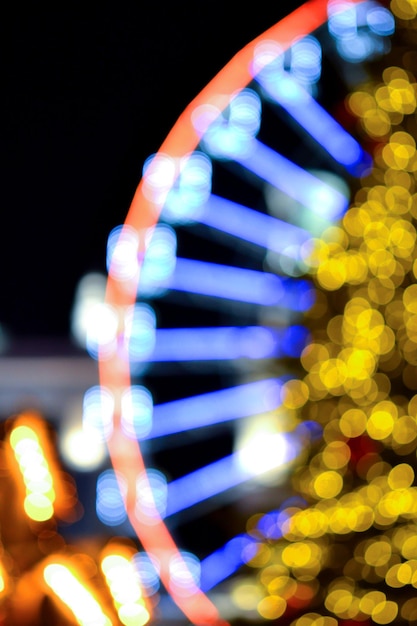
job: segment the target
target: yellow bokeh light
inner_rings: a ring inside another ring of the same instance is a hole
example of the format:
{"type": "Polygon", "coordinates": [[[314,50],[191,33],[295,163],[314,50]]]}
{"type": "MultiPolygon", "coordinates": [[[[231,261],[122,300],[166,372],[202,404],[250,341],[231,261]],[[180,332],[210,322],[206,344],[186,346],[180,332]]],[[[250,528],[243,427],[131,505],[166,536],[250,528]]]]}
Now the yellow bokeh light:
{"type": "Polygon", "coordinates": [[[343,487],[343,479],[341,475],[337,472],[332,470],[322,472],[315,478],[313,486],[314,490],[318,497],[326,499],[333,498],[339,494],[343,487]]]}
{"type": "Polygon", "coordinates": [[[310,561],[312,557],[312,550],[311,545],[305,542],[295,542],[285,547],[282,553],[282,559],[284,564],[289,567],[302,567],[307,565],[310,561]]]}
{"type": "Polygon", "coordinates": [[[265,619],[272,620],[278,619],[280,617],[285,613],[287,606],[286,601],[281,597],[277,595],[271,595],[261,600],[258,605],[257,608],[259,615],[265,619]]]}
{"type": "Polygon", "coordinates": [[[296,409],[301,407],[305,405],[308,400],[309,396],[309,389],[306,383],[300,380],[293,379],[288,381],[283,384],[281,395],[282,399],[282,404],[287,408],[292,409],[296,409]]]}
{"type": "Polygon", "coordinates": [[[366,428],[368,433],[370,437],[376,440],[382,440],[389,436],[392,432],[394,427],[394,419],[391,413],[387,411],[379,410],[373,412],[368,419],[366,428]]]}
{"type": "Polygon", "coordinates": [[[367,418],[366,413],[362,410],[358,408],[349,409],[343,413],[340,419],[340,428],[343,434],[348,438],[357,437],[361,435],[365,432],[367,423],[367,418]]]}
{"type": "Polygon", "coordinates": [[[371,541],[365,551],[364,556],[366,562],[372,566],[375,567],[386,564],[389,560],[391,556],[391,546],[389,541],[385,539],[381,539],[379,540],[371,541]]]}
{"type": "Polygon", "coordinates": [[[374,608],[371,615],[373,621],[378,624],[388,624],[392,622],[397,616],[398,612],[398,606],[396,602],[391,601],[387,600],[379,603],[374,608]]]}
{"type": "Polygon", "coordinates": [[[414,480],[414,469],[407,463],[401,463],[392,468],[388,475],[388,483],[391,489],[403,489],[411,486],[414,480]]]}

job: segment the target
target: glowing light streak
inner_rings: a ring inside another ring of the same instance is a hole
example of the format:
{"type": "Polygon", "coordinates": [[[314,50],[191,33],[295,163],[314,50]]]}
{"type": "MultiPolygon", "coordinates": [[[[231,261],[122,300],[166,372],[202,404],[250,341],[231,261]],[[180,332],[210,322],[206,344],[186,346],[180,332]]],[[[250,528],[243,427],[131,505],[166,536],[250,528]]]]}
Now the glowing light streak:
{"type": "Polygon", "coordinates": [[[348,172],[356,176],[361,176],[371,167],[372,157],[364,151],[358,142],[319,104],[302,85],[292,78],[288,72],[274,73],[267,69],[257,75],[257,80],[270,99],[274,100],[315,140],[320,144],[325,151],[339,163],[346,168],[348,172]]]}
{"type": "Polygon", "coordinates": [[[128,557],[121,554],[110,553],[106,555],[101,562],[101,568],[103,572],[120,620],[126,626],[143,626],[149,622],[151,616],[144,603],[142,591],[134,566],[128,557]]]}
{"type": "Polygon", "coordinates": [[[191,259],[177,258],[175,268],[169,280],[164,283],[165,287],[174,290],[226,299],[234,300],[264,306],[279,306],[297,311],[304,311],[311,307],[314,301],[314,293],[312,285],[307,281],[292,281],[270,273],[211,263],[191,259]]]}
{"type": "Polygon", "coordinates": [[[327,220],[335,220],[341,217],[348,207],[348,200],[345,196],[302,168],[269,147],[256,140],[252,140],[250,148],[246,152],[244,156],[235,158],[243,167],[249,170],[257,176],[286,194],[314,213],[327,220]]]}
{"type": "Polygon", "coordinates": [[[211,193],[198,219],[200,223],[277,253],[284,253],[295,259],[300,257],[300,247],[311,239],[312,233],[295,225],[252,209],[211,193]]]}
{"type": "Polygon", "coordinates": [[[232,575],[248,560],[248,553],[253,556],[256,554],[257,542],[254,538],[247,535],[240,535],[230,540],[221,548],[211,554],[201,561],[201,589],[206,592],[209,591],[218,584],[232,575]],[[246,560],[244,556],[246,553],[246,560]]]}
{"type": "Polygon", "coordinates": [[[172,401],[154,406],[153,421],[152,428],[146,438],[154,438],[219,423],[265,412],[276,409],[281,403],[281,381],[277,379],[266,379],[229,388],[172,401]]]}
{"type": "Polygon", "coordinates": [[[45,521],[51,518],[54,513],[54,502],[56,498],[52,476],[48,462],[45,456],[38,437],[34,430],[26,426],[22,425],[14,428],[11,433],[10,438],[10,444],[14,451],[15,457],[18,464],[25,487],[24,509],[28,517],[36,521],[45,521]]]}
{"type": "Polygon", "coordinates": [[[299,356],[307,343],[308,331],[300,326],[292,326],[288,328],[278,329],[259,326],[248,326],[246,327],[222,327],[157,329],[155,333],[155,342],[153,351],[147,355],[148,362],[232,360],[239,359],[260,359],[275,358],[279,356],[299,356]]]}
{"type": "MultiPolygon", "coordinates": [[[[202,560],[200,565],[201,571],[201,588],[207,592],[220,583],[228,578],[256,555],[259,543],[259,539],[247,533],[239,535],[229,540],[226,544],[209,555],[202,560]]],[[[271,511],[262,516],[258,521],[257,528],[266,539],[271,539],[275,540],[282,537],[284,523],[285,525],[291,515],[284,509],[291,506],[305,507],[306,503],[302,498],[296,497],[284,501],[278,510],[271,511]]]]}
{"type": "Polygon", "coordinates": [[[110,618],[106,616],[101,607],[89,590],[85,587],[67,567],[58,563],[50,563],[44,568],[43,575],[45,582],[54,592],[70,609],[81,626],[111,626],[112,622],[110,618]]]}
{"type": "Polygon", "coordinates": [[[268,442],[263,437],[262,442],[264,448],[261,463],[248,462],[248,458],[257,459],[262,450],[258,450],[259,441],[254,441],[240,450],[177,479],[168,484],[168,489],[166,511],[166,517],[170,516],[235,487],[259,475],[282,467],[297,456],[300,450],[299,442],[281,433],[268,434],[268,442]],[[266,442],[268,449],[264,450],[266,442]]]}

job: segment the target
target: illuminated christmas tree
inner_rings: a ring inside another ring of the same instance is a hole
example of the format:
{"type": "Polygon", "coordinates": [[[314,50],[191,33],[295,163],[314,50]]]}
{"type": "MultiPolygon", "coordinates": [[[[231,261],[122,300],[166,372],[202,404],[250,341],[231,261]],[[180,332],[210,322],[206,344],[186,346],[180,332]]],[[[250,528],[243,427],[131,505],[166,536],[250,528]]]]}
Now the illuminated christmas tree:
{"type": "Polygon", "coordinates": [[[355,191],[350,208],[339,225],[329,228],[314,244],[310,260],[317,292],[317,302],[308,317],[313,339],[301,356],[302,373],[299,379],[288,382],[284,404],[299,422],[320,424],[323,437],[310,446],[303,461],[291,478],[295,496],[274,514],[253,516],[248,524],[248,533],[259,541],[256,555],[250,562],[254,577],[241,578],[231,589],[236,602],[251,615],[258,613],[265,619],[302,626],[331,626],[340,623],[415,623],[417,619],[417,491],[415,474],[417,439],[417,234],[416,69],[417,5],[411,0],[395,0],[390,4],[398,25],[391,53],[372,69],[372,79],[356,87],[345,99],[346,121],[373,155],[374,166],[355,191]]]}

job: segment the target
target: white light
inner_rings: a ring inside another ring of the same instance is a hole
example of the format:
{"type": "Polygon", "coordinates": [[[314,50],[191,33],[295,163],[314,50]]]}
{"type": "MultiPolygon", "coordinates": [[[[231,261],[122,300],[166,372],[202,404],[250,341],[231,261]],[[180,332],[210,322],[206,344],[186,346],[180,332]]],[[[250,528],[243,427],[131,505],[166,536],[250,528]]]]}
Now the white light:
{"type": "Polygon", "coordinates": [[[160,153],[158,153],[147,158],[143,167],[143,177],[142,181],[143,189],[143,193],[145,197],[156,205],[162,207],[166,200],[167,194],[174,184],[178,168],[178,164],[174,158],[160,153]]]}
{"type": "Polygon", "coordinates": [[[192,553],[181,551],[180,553],[172,558],[169,565],[170,575],[170,586],[176,595],[185,596],[194,594],[197,590],[200,584],[201,568],[199,559],[192,553]]]}
{"type": "Polygon", "coordinates": [[[78,622],[84,626],[111,626],[111,621],[102,611],[100,606],[91,594],[64,565],[52,563],[45,567],[43,574],[45,582],[70,609],[76,617],[78,622]]]}
{"type": "Polygon", "coordinates": [[[118,226],[109,233],[107,245],[107,270],[112,277],[118,280],[123,281],[131,280],[137,277],[139,270],[138,254],[139,244],[139,238],[136,230],[128,226],[118,226]]]}
{"type": "Polygon", "coordinates": [[[99,273],[94,272],[85,275],[79,282],[76,289],[73,307],[71,313],[71,333],[74,340],[81,348],[86,349],[88,326],[89,326],[92,313],[96,305],[101,304],[104,300],[106,285],[106,276],[99,273]]]}
{"type": "Polygon", "coordinates": [[[150,524],[153,523],[165,515],[167,503],[167,481],[165,476],[160,471],[153,469],[149,469],[138,477],[136,483],[136,502],[135,513],[137,518],[150,524]]]}
{"type": "Polygon", "coordinates": [[[83,471],[91,471],[100,467],[107,457],[107,450],[104,442],[97,437],[93,432],[87,431],[80,426],[78,427],[73,427],[69,429],[61,435],[61,451],[67,463],[76,470],[83,471]]]}
{"type": "Polygon", "coordinates": [[[254,434],[249,443],[239,450],[238,455],[239,462],[242,468],[255,476],[260,475],[280,467],[286,463],[291,455],[289,454],[287,438],[283,433],[274,433],[266,431],[254,434]]]}
{"type": "Polygon", "coordinates": [[[99,355],[103,359],[109,358],[115,353],[117,345],[117,337],[119,325],[119,321],[117,313],[113,307],[104,303],[100,303],[94,305],[88,312],[88,317],[86,321],[87,330],[86,345],[87,351],[94,359],[98,359],[99,355]]]}
{"type": "Polygon", "coordinates": [[[83,409],[82,414],[83,428],[87,433],[91,433],[98,439],[104,441],[109,438],[113,431],[113,423],[114,399],[113,395],[109,390],[97,385],[87,390],[83,399],[83,409]]]}
{"type": "Polygon", "coordinates": [[[151,430],[152,426],[153,406],[153,401],[152,396],[148,389],[142,386],[133,386],[123,392],[121,400],[121,426],[124,433],[127,437],[134,439],[140,439],[147,436],[151,430]]]}

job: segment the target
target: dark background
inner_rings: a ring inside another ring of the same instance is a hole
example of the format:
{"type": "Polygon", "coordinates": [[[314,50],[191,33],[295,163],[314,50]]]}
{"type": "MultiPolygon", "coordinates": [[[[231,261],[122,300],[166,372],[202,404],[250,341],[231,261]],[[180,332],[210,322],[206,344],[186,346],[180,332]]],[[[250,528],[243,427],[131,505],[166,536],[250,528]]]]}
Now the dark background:
{"type": "Polygon", "coordinates": [[[242,47],[302,3],[296,0],[271,3],[263,1],[250,5],[234,2],[209,3],[197,2],[155,3],[134,2],[82,3],[57,3],[15,4],[3,14],[0,38],[3,43],[2,61],[1,170],[1,240],[0,249],[1,281],[0,324],[12,338],[39,337],[56,338],[68,336],[70,311],[77,281],[92,269],[104,272],[107,235],[113,227],[123,222],[141,175],[144,160],[157,150],[186,106],[242,47]]]}

